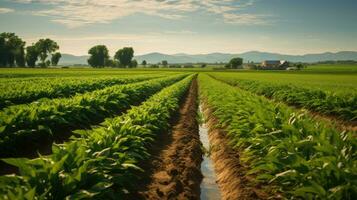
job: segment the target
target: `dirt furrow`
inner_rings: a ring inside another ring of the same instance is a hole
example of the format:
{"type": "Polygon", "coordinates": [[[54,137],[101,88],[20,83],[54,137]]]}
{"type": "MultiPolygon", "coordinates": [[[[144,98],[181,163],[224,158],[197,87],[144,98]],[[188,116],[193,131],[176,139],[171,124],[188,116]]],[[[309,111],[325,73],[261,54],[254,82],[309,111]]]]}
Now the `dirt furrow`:
{"type": "Polygon", "coordinates": [[[267,194],[263,192],[261,186],[253,184],[253,178],[245,175],[247,168],[240,163],[239,152],[230,147],[228,137],[227,139],[226,132],[222,129],[217,127],[218,121],[213,115],[211,110],[203,101],[203,112],[205,116],[208,116],[206,123],[209,129],[208,133],[210,144],[210,156],[213,161],[218,184],[221,194],[222,200],[235,200],[239,199],[243,200],[248,199],[264,199],[268,198],[267,194]]]}
{"type": "Polygon", "coordinates": [[[180,110],[173,126],[171,134],[164,134],[158,141],[153,158],[143,169],[147,172],[146,176],[149,176],[149,180],[146,185],[139,186],[139,192],[135,195],[136,199],[199,199],[200,193],[200,185],[202,178],[200,167],[202,160],[202,154],[201,143],[199,139],[197,115],[197,81],[194,80],[180,110]]]}

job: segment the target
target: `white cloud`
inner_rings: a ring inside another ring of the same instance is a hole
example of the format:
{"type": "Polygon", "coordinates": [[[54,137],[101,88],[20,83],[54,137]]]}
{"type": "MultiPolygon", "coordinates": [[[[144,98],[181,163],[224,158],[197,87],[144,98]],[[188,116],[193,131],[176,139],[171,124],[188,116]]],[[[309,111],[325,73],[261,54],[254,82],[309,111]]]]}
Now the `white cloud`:
{"type": "Polygon", "coordinates": [[[92,40],[99,41],[97,42],[108,40],[106,41],[119,40],[124,41],[128,40],[133,41],[131,40],[144,39],[144,40],[148,39],[160,41],[163,37],[168,36],[180,36],[193,35],[197,33],[187,30],[180,30],[178,31],[174,31],[152,32],[147,32],[143,34],[109,34],[95,35],[75,36],[47,35],[46,35],[39,37],[28,37],[24,39],[31,42],[36,42],[38,39],[43,38],[50,38],[56,41],[94,41],[92,40]]]}
{"type": "Polygon", "coordinates": [[[15,10],[8,8],[1,8],[0,6],[0,14],[11,13],[9,12],[14,12],[15,10]]]}
{"type": "Polygon", "coordinates": [[[198,33],[193,31],[187,30],[183,30],[175,31],[167,30],[162,32],[165,34],[180,35],[191,35],[196,34],[198,33]]]}
{"type": "Polygon", "coordinates": [[[183,17],[183,13],[193,11],[197,9],[196,5],[191,3],[191,0],[174,1],[140,0],[89,0],[85,1],[75,0],[38,0],[34,1],[28,0],[18,0],[18,2],[27,3],[35,2],[43,4],[54,5],[53,8],[45,10],[33,12],[34,15],[47,16],[53,17],[52,21],[60,23],[70,27],[76,27],[88,24],[97,23],[108,23],[113,20],[137,13],[143,13],[148,15],[157,16],[168,19],[179,19],[183,17]]]}
{"type": "Polygon", "coordinates": [[[271,16],[266,15],[262,15],[246,14],[239,14],[223,13],[224,21],[227,23],[235,24],[250,25],[267,25],[271,24],[271,21],[270,21],[265,20],[271,16]]]}
{"type": "Polygon", "coordinates": [[[266,24],[267,20],[266,16],[254,14],[243,14],[242,12],[245,8],[253,5],[255,0],[171,0],[85,0],[87,1],[79,0],[15,0],[20,3],[33,3],[49,5],[49,9],[33,12],[34,15],[45,16],[51,17],[54,22],[60,23],[72,28],[95,23],[109,23],[114,20],[138,13],[174,20],[182,19],[189,13],[197,11],[203,11],[221,17],[225,23],[230,23],[246,25],[259,25],[266,24]]]}

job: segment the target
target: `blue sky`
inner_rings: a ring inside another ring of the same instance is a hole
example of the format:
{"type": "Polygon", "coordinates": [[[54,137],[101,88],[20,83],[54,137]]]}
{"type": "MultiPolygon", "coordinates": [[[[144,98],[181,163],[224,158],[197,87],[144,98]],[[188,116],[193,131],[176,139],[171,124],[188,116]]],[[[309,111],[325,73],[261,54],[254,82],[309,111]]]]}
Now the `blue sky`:
{"type": "Polygon", "coordinates": [[[179,53],[192,53],[196,54],[213,52],[236,53],[255,50],[288,54],[297,54],[316,53],[330,51],[352,50],[357,51],[357,0],[351,0],[84,0],[0,0],[0,32],[14,32],[26,40],[28,45],[40,38],[50,37],[59,43],[61,52],[79,55],[85,55],[90,47],[99,44],[107,45],[112,55],[119,48],[126,46],[133,46],[137,55],[152,52],[159,52],[172,54],[179,53]]]}

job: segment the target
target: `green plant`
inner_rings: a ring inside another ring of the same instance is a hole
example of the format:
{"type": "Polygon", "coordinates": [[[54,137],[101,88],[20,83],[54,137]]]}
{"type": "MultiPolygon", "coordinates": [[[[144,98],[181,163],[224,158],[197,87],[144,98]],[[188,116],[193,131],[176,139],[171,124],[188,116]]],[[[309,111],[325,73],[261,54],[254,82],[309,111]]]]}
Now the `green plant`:
{"type": "Polygon", "coordinates": [[[20,175],[8,175],[0,177],[0,195],[6,199],[87,199],[91,198],[98,199],[121,199],[129,193],[132,186],[136,184],[138,180],[134,173],[141,170],[137,165],[138,162],[149,158],[147,148],[153,144],[157,134],[165,134],[169,128],[169,120],[178,109],[180,100],[187,91],[192,80],[192,75],[171,86],[164,89],[153,96],[141,105],[134,107],[125,114],[121,116],[106,120],[101,126],[90,130],[76,131],[81,136],[63,144],[53,146],[53,154],[48,156],[42,156],[36,159],[31,160],[25,159],[2,159],[8,163],[17,166],[20,170],[20,175]]]}
{"type": "Polygon", "coordinates": [[[303,86],[281,82],[274,81],[270,82],[267,80],[255,80],[243,79],[238,76],[234,77],[229,75],[220,75],[210,74],[214,77],[229,84],[240,87],[242,89],[250,91],[257,94],[266,96],[266,97],[285,102],[291,105],[297,105],[323,114],[332,115],[347,121],[357,121],[357,95],[350,92],[344,92],[340,90],[339,93],[324,90],[317,88],[308,87],[310,83],[306,82],[303,86]]]}
{"type": "Polygon", "coordinates": [[[219,126],[227,130],[230,141],[230,145],[240,153],[240,159],[243,164],[249,166],[249,171],[245,173],[255,175],[257,181],[274,187],[287,198],[292,199],[300,198],[305,199],[353,199],[357,194],[357,173],[356,169],[357,163],[357,141],[354,132],[341,131],[331,128],[326,124],[312,119],[306,112],[294,110],[282,104],[272,102],[264,98],[213,79],[205,75],[199,75],[199,84],[202,97],[213,110],[213,115],[219,119],[219,126]]]}
{"type": "Polygon", "coordinates": [[[152,75],[148,76],[142,76],[123,76],[119,78],[110,76],[95,77],[63,78],[53,78],[31,79],[28,81],[23,79],[19,81],[8,80],[0,84],[0,109],[11,105],[18,104],[29,103],[33,101],[39,100],[41,98],[50,98],[69,97],[74,95],[78,93],[83,93],[96,90],[115,85],[120,84],[124,84],[138,82],[155,78],[160,77],[152,75]]]}
{"type": "Polygon", "coordinates": [[[40,101],[25,105],[20,105],[8,107],[4,111],[0,112],[0,154],[2,157],[15,156],[19,153],[18,149],[22,146],[31,146],[36,149],[43,145],[41,141],[52,141],[55,139],[60,139],[71,130],[82,127],[85,128],[92,124],[96,124],[102,121],[105,117],[109,117],[123,112],[133,105],[137,105],[144,100],[156,92],[167,86],[173,84],[187,75],[176,75],[164,78],[156,79],[143,82],[124,85],[119,85],[110,87],[92,92],[77,95],[71,98],[63,98],[40,101]]]}

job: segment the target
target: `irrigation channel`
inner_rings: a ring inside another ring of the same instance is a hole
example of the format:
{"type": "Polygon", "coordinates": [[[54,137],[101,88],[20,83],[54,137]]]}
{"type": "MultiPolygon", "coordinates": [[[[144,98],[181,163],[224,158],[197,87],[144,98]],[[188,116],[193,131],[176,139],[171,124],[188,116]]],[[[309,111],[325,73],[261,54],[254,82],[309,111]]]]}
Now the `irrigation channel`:
{"type": "MultiPolygon", "coordinates": [[[[210,149],[210,145],[208,135],[208,129],[205,123],[205,120],[202,119],[200,124],[199,127],[199,132],[200,140],[203,146],[204,150],[204,154],[203,161],[201,164],[201,172],[203,176],[203,179],[201,183],[201,190],[200,199],[203,200],[214,200],[221,199],[220,191],[216,182],[216,177],[214,169],[213,162],[210,157],[209,155],[210,149]]],[[[200,104],[199,109],[200,116],[203,116],[202,106],[200,104]]]]}
{"type": "Polygon", "coordinates": [[[186,199],[218,200],[222,198],[217,184],[213,162],[207,153],[203,152],[209,152],[210,147],[208,133],[208,129],[205,123],[201,123],[202,109],[198,105],[198,100],[197,81],[194,80],[186,97],[183,101],[177,114],[174,118],[172,124],[172,130],[170,134],[160,134],[158,140],[157,144],[152,147],[150,151],[153,158],[141,164],[141,166],[144,170],[138,174],[142,179],[133,191],[128,199],[149,199],[151,200],[186,199]]]}

